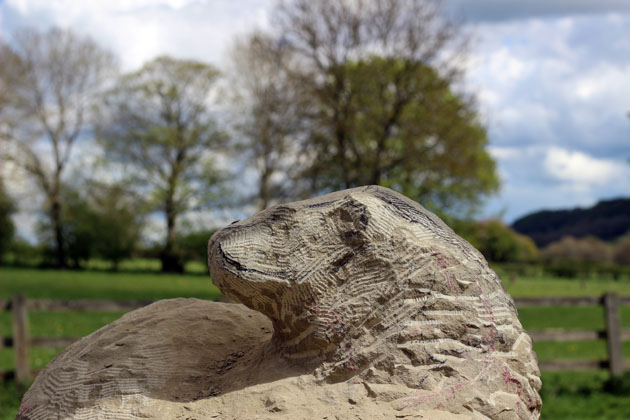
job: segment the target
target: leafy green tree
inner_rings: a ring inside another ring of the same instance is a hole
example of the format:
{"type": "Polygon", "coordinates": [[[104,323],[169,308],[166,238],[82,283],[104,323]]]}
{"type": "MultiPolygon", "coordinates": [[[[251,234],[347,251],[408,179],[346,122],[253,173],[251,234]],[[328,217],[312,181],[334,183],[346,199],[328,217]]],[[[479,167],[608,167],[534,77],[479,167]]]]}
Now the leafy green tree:
{"type": "Polygon", "coordinates": [[[224,175],[218,172],[215,163],[215,154],[224,143],[224,136],[217,128],[209,106],[209,98],[219,73],[210,65],[196,61],[159,57],[146,64],[139,70],[121,77],[115,88],[105,95],[99,137],[110,161],[130,169],[130,184],[135,185],[138,193],[147,196],[154,209],[164,214],[166,233],[161,258],[163,271],[182,272],[183,266],[176,250],[177,222],[180,216],[191,208],[208,207],[223,191],[219,190],[224,175]]]}
{"type": "Polygon", "coordinates": [[[120,185],[92,185],[90,189],[90,200],[93,222],[92,229],[95,233],[93,240],[93,246],[96,254],[112,263],[112,270],[117,271],[121,260],[132,256],[139,242],[144,221],[144,205],[141,200],[120,185]]]}
{"type": "Polygon", "coordinates": [[[459,221],[453,225],[455,231],[468,241],[482,253],[487,260],[494,262],[531,262],[537,260],[538,256],[538,250],[532,239],[524,235],[519,234],[499,220],[493,219],[477,222],[459,221]]]}
{"type": "MultiPolygon", "coordinates": [[[[75,189],[64,186],[60,194],[60,200],[63,204],[60,215],[60,223],[64,240],[64,247],[63,252],[72,267],[77,268],[81,267],[82,263],[90,259],[94,254],[94,239],[97,233],[93,229],[93,213],[86,199],[75,189]]],[[[55,257],[56,251],[55,247],[56,229],[51,220],[45,218],[40,221],[39,228],[40,240],[44,245],[44,254],[45,258],[55,257]]]]}
{"type": "Polygon", "coordinates": [[[11,264],[19,266],[30,266],[30,267],[42,265],[42,258],[45,252],[44,246],[41,244],[32,244],[18,237],[11,242],[9,250],[11,257],[11,264]]]}
{"type": "Polygon", "coordinates": [[[96,217],[87,199],[80,194],[76,189],[65,188],[64,195],[65,201],[62,213],[62,224],[64,231],[64,236],[67,242],[67,254],[71,262],[73,267],[78,268],[95,255],[95,243],[100,233],[96,226],[95,221],[96,217]]]}
{"type": "Polygon", "coordinates": [[[360,62],[347,62],[339,69],[330,69],[330,83],[319,87],[315,94],[321,101],[317,123],[312,126],[308,141],[316,157],[303,173],[318,190],[338,189],[367,184],[379,184],[395,189],[434,209],[448,209],[462,203],[469,205],[478,204],[482,195],[495,191],[498,186],[495,164],[486,149],[488,136],[471,104],[452,91],[449,80],[443,78],[435,70],[419,61],[371,57],[360,62]],[[335,84],[336,77],[343,80],[345,100],[340,108],[335,91],[339,89],[335,84]]]}
{"type": "Polygon", "coordinates": [[[617,240],[614,246],[614,263],[622,265],[630,265],[630,234],[626,234],[617,240]]]}
{"type": "Polygon", "coordinates": [[[2,181],[0,178],[0,263],[2,260],[4,255],[8,249],[14,236],[15,228],[11,217],[16,209],[11,197],[7,194],[2,181]]]}
{"type": "Polygon", "coordinates": [[[177,244],[184,261],[198,261],[203,263],[207,263],[207,252],[208,242],[210,238],[215,231],[213,230],[202,230],[185,234],[178,237],[177,244]]]}
{"type": "Polygon", "coordinates": [[[545,247],[542,252],[543,258],[550,261],[571,262],[598,263],[608,263],[612,261],[613,257],[613,246],[594,236],[588,236],[581,238],[577,238],[570,236],[564,236],[561,240],[553,242],[545,247]]]}
{"type": "Polygon", "coordinates": [[[15,33],[11,47],[3,46],[0,50],[0,86],[3,105],[0,109],[0,135],[10,142],[11,147],[5,148],[5,157],[20,165],[32,178],[36,186],[45,198],[45,214],[53,233],[56,265],[64,268],[67,264],[67,245],[63,227],[63,199],[64,175],[72,159],[72,152],[79,137],[89,129],[92,118],[91,107],[97,92],[115,69],[115,59],[111,53],[97,45],[92,39],[56,27],[43,32],[33,29],[25,29],[15,33]]]}
{"type": "MultiPolygon", "coordinates": [[[[62,194],[64,204],[62,214],[62,223],[66,246],[65,252],[74,268],[79,268],[91,258],[98,256],[111,262],[113,270],[117,270],[120,260],[131,256],[139,240],[143,219],[142,205],[141,201],[131,195],[121,185],[102,185],[94,182],[82,188],[83,194],[77,189],[65,187],[62,194]]],[[[40,226],[43,242],[53,244],[53,230],[49,224],[44,223],[40,226]]]]}

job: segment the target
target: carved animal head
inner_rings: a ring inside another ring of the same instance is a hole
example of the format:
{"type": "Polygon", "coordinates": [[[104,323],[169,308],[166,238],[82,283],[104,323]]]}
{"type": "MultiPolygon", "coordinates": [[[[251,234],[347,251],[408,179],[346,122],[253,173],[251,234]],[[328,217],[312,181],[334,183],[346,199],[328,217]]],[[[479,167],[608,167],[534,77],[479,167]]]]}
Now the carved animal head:
{"type": "MultiPolygon", "coordinates": [[[[237,222],[217,232],[209,242],[209,263],[213,282],[227,295],[244,304],[267,315],[274,323],[277,335],[289,346],[299,346],[293,350],[331,350],[350,334],[356,337],[365,326],[378,330],[387,326],[375,317],[384,316],[407,299],[424,296],[423,288],[445,294],[459,293],[470,285],[472,272],[480,273],[486,264],[482,256],[467,243],[459,238],[439,219],[416,203],[386,188],[371,186],[337,192],[313,199],[269,208],[243,221],[237,222]],[[470,265],[464,278],[440,278],[440,270],[462,264],[461,260],[470,265]],[[464,255],[455,259],[453,251],[464,255]],[[308,343],[300,344],[306,338],[308,343]]],[[[493,288],[503,288],[495,275],[493,288]]]]}

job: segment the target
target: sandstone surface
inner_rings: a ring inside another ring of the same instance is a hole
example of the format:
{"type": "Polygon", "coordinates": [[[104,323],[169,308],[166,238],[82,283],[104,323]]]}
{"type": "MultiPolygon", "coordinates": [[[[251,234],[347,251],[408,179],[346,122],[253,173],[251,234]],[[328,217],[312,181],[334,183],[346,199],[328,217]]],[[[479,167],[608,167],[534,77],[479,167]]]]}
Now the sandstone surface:
{"type": "Polygon", "coordinates": [[[212,281],[229,297],[243,304],[224,304],[188,299],[162,301],[131,313],[67,348],[42,372],[24,398],[17,419],[347,419],[538,419],[541,407],[539,371],[529,336],[523,331],[513,302],[480,253],[450,230],[441,220],[414,202],[390,190],[372,186],[347,190],[300,202],[273,207],[218,231],[208,245],[212,281]]]}

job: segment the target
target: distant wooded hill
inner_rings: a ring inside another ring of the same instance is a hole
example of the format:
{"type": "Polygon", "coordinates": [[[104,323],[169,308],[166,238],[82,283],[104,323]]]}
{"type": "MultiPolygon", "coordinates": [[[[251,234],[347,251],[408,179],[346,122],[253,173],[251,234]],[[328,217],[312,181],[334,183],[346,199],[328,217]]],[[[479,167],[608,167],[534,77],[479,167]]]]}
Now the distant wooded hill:
{"type": "Polygon", "coordinates": [[[630,231],[630,198],[619,198],[610,200],[600,201],[593,207],[584,209],[580,208],[554,211],[546,210],[533,213],[525,216],[515,221],[512,226],[517,232],[530,236],[538,246],[542,247],[565,236],[582,237],[592,235],[608,241],[616,239],[630,231]]]}

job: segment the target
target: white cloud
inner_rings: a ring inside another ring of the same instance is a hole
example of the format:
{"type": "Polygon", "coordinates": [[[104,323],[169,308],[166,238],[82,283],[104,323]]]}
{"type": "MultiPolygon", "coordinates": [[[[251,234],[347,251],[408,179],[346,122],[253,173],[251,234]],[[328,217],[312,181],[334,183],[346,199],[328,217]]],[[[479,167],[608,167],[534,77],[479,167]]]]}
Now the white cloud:
{"type": "Polygon", "coordinates": [[[587,105],[595,103],[618,107],[622,110],[624,106],[630,106],[630,101],[626,98],[630,98],[630,62],[622,63],[602,63],[587,69],[566,82],[563,87],[566,92],[568,97],[575,97],[587,105]]]}
{"type": "Polygon", "coordinates": [[[229,46],[234,35],[258,27],[267,27],[269,8],[274,5],[273,0],[243,0],[236,2],[225,0],[140,0],[88,1],[66,0],[6,0],[5,4],[0,4],[0,15],[3,8],[17,15],[18,26],[29,25],[40,27],[55,25],[71,28],[76,31],[93,37],[104,46],[113,50],[120,56],[125,71],[134,69],[157,55],[166,54],[178,57],[199,59],[219,64],[225,49],[229,46]]]}
{"type": "Polygon", "coordinates": [[[551,147],[547,152],[544,163],[545,168],[549,174],[559,180],[573,185],[579,188],[587,189],[592,187],[605,185],[611,183],[617,183],[627,179],[630,174],[626,164],[610,159],[599,159],[578,151],[572,150],[568,150],[557,147],[551,147]]]}
{"type": "Polygon", "coordinates": [[[494,159],[501,160],[505,160],[512,159],[517,157],[521,154],[522,150],[516,147],[508,147],[490,146],[488,149],[489,152],[494,159]]]}
{"type": "Polygon", "coordinates": [[[625,115],[630,108],[630,37],[628,31],[630,27],[630,15],[596,15],[555,19],[533,19],[480,25],[477,29],[481,41],[476,48],[472,67],[468,75],[468,83],[478,91],[482,110],[489,115],[491,139],[492,145],[522,147],[533,144],[552,145],[601,157],[612,157],[622,154],[630,155],[630,144],[624,140],[630,137],[628,120],[625,115]]]}
{"type": "Polygon", "coordinates": [[[528,72],[532,70],[532,66],[518,57],[510,53],[509,47],[502,47],[489,55],[486,65],[489,71],[493,74],[496,81],[502,84],[513,83],[526,76],[528,72]]]}

